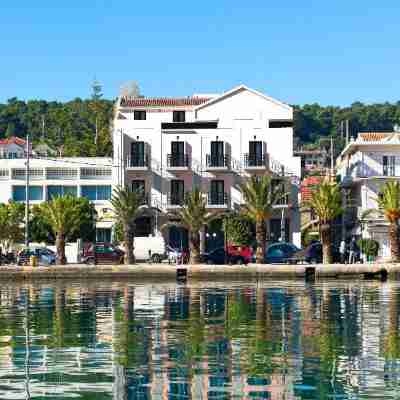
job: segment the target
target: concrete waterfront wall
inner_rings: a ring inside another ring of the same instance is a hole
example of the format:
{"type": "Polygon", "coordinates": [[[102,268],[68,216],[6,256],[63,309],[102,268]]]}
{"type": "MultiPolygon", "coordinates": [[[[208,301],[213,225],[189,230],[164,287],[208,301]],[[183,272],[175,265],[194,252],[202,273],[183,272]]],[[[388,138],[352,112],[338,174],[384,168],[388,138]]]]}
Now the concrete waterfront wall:
{"type": "Polygon", "coordinates": [[[127,266],[123,265],[114,266],[110,265],[103,265],[91,266],[74,264],[76,265],[44,267],[32,267],[0,266],[0,280],[51,280],[110,279],[135,281],[144,280],[177,280],[177,269],[181,269],[189,280],[211,281],[216,280],[258,280],[283,279],[302,279],[309,278],[313,279],[336,278],[352,278],[356,277],[367,278],[385,278],[386,271],[389,279],[395,279],[400,278],[400,264],[365,264],[343,265],[338,264],[328,265],[259,265],[253,264],[246,266],[196,265],[183,265],[178,267],[166,264],[139,264],[127,266]],[[311,276],[305,272],[311,267],[311,276]],[[381,271],[385,272],[381,277],[381,271]]]}

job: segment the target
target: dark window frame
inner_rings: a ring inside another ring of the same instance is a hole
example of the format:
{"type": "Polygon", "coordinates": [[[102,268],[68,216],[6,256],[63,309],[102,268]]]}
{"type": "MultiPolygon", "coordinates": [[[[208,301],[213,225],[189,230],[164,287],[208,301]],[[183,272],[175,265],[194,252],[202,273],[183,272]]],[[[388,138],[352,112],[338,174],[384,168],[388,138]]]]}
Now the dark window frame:
{"type": "Polygon", "coordinates": [[[146,114],[146,110],[134,110],[134,120],[146,120],[147,115],[146,114]]]}
{"type": "Polygon", "coordinates": [[[173,113],[173,122],[186,122],[185,117],[186,119],[186,111],[184,110],[174,110],[173,113]]]}

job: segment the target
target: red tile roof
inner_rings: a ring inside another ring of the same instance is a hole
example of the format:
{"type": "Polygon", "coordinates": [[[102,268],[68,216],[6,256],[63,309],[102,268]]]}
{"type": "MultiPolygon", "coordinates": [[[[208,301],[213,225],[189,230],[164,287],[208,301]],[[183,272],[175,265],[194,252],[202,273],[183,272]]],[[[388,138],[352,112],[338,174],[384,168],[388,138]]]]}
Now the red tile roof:
{"type": "Polygon", "coordinates": [[[193,97],[179,98],[132,98],[122,97],[120,103],[121,107],[156,107],[191,106],[196,106],[207,102],[210,98],[193,97]]]}
{"type": "Polygon", "coordinates": [[[363,141],[373,142],[380,141],[388,136],[394,134],[390,132],[362,132],[364,133],[360,133],[359,135],[363,141]]]}
{"type": "Polygon", "coordinates": [[[0,141],[0,145],[16,144],[21,146],[25,145],[26,141],[24,139],[17,137],[13,137],[2,139],[0,141]]]}
{"type": "Polygon", "coordinates": [[[300,188],[301,196],[301,202],[310,200],[311,196],[316,187],[326,178],[322,176],[310,176],[305,178],[304,179],[301,184],[301,190],[300,188]]]}

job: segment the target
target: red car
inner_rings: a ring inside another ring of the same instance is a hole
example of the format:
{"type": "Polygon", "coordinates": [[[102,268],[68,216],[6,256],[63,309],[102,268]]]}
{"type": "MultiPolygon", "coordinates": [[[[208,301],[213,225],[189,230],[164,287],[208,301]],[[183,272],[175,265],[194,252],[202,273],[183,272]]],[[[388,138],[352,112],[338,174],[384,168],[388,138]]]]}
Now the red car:
{"type": "Polygon", "coordinates": [[[251,247],[249,246],[240,246],[228,244],[227,247],[227,252],[228,258],[243,260],[244,260],[244,264],[247,264],[251,262],[253,257],[253,251],[251,247]]]}
{"type": "Polygon", "coordinates": [[[95,243],[95,255],[93,249],[93,244],[86,245],[81,254],[81,259],[83,263],[90,264],[122,264],[124,260],[124,252],[111,244],[107,243],[95,243]]]}

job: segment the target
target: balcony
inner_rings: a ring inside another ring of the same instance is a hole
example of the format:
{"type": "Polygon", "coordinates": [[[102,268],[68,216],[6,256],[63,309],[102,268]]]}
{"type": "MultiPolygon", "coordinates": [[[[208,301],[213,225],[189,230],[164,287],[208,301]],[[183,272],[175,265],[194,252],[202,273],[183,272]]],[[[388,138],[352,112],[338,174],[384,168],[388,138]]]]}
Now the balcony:
{"type": "Polygon", "coordinates": [[[254,154],[250,153],[245,153],[243,159],[243,165],[245,170],[252,171],[260,171],[266,170],[266,159],[265,154],[261,155],[254,154]]]}
{"type": "Polygon", "coordinates": [[[227,193],[225,192],[209,192],[207,195],[207,202],[206,207],[209,208],[225,209],[228,208],[229,198],[227,193]]]}
{"type": "Polygon", "coordinates": [[[167,209],[168,209],[172,210],[181,208],[183,206],[185,197],[182,193],[177,193],[171,192],[167,194],[167,209]]]}
{"type": "Polygon", "coordinates": [[[277,201],[273,208],[285,208],[289,206],[289,194],[285,194],[277,201]]]}
{"type": "Polygon", "coordinates": [[[167,170],[169,171],[178,172],[183,171],[187,171],[190,169],[190,165],[189,158],[188,154],[176,154],[172,153],[167,155],[167,170]]]}
{"type": "Polygon", "coordinates": [[[135,172],[143,171],[145,172],[149,170],[149,158],[147,154],[137,156],[133,157],[128,157],[127,160],[127,170],[130,171],[137,171],[135,172]]]}
{"type": "Polygon", "coordinates": [[[207,154],[206,157],[206,170],[210,172],[214,172],[227,171],[230,169],[230,157],[226,155],[217,155],[207,154]]]}

